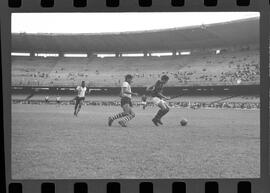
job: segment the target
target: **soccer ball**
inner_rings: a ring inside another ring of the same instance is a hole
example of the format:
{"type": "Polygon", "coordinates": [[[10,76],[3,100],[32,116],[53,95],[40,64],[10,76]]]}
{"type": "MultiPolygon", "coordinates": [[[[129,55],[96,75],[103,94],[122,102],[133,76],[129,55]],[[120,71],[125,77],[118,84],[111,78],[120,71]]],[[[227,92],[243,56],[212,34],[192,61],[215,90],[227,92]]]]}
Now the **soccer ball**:
{"type": "Polygon", "coordinates": [[[186,119],[184,119],[180,121],[181,126],[186,126],[188,122],[186,119]]]}

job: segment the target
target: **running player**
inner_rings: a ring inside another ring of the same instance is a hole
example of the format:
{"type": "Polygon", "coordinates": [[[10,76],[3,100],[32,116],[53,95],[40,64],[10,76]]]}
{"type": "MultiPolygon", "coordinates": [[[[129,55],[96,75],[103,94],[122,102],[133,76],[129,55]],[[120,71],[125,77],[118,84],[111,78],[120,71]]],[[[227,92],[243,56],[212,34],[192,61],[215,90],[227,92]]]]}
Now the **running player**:
{"type": "Polygon", "coordinates": [[[125,80],[123,83],[121,87],[121,91],[120,95],[121,99],[121,106],[123,110],[123,112],[117,114],[109,117],[108,120],[108,125],[111,126],[114,120],[121,118],[119,122],[118,122],[122,127],[126,127],[127,122],[134,118],[135,117],[135,113],[132,110],[132,104],[131,99],[132,95],[138,96],[137,95],[139,94],[131,92],[131,88],[130,84],[132,83],[132,79],[133,79],[132,75],[129,74],[125,76],[125,80]]]}
{"type": "Polygon", "coordinates": [[[157,105],[160,109],[152,120],[152,121],[156,126],[163,125],[162,121],[161,123],[161,118],[166,114],[169,112],[169,108],[168,104],[162,99],[166,99],[167,100],[171,98],[169,97],[167,97],[162,94],[163,88],[164,85],[168,82],[169,78],[167,75],[163,75],[161,78],[161,80],[158,80],[155,84],[147,89],[150,93],[153,98],[152,99],[155,105],[157,105]]]}
{"type": "Polygon", "coordinates": [[[146,102],[147,98],[146,95],[143,95],[142,98],[142,103],[144,111],[147,105],[147,100],[146,102]]]}
{"type": "Polygon", "coordinates": [[[45,99],[45,103],[48,103],[49,101],[49,96],[46,96],[45,99]]]}
{"type": "Polygon", "coordinates": [[[59,95],[56,97],[56,100],[57,106],[60,106],[61,100],[60,102],[61,98],[59,95]]]}
{"type": "Polygon", "coordinates": [[[78,91],[78,95],[75,98],[75,102],[74,115],[77,116],[80,110],[84,100],[85,100],[85,93],[87,89],[87,87],[85,85],[85,81],[82,81],[81,86],[77,86],[76,90],[78,91]]]}

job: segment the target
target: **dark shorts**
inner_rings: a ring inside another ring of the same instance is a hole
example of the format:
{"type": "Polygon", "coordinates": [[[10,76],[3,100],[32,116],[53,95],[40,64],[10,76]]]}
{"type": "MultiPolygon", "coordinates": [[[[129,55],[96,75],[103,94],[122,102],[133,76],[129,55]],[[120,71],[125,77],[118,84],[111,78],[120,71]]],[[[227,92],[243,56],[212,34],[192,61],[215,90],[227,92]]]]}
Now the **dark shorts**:
{"type": "Polygon", "coordinates": [[[133,106],[130,98],[126,97],[122,97],[121,100],[121,107],[122,107],[127,104],[129,104],[130,108],[131,107],[133,106]]]}
{"type": "Polygon", "coordinates": [[[75,97],[76,102],[77,104],[80,103],[80,102],[85,100],[85,97],[77,97],[79,96],[75,97]]]}
{"type": "Polygon", "coordinates": [[[57,103],[59,103],[61,102],[57,100],[57,103]]]}

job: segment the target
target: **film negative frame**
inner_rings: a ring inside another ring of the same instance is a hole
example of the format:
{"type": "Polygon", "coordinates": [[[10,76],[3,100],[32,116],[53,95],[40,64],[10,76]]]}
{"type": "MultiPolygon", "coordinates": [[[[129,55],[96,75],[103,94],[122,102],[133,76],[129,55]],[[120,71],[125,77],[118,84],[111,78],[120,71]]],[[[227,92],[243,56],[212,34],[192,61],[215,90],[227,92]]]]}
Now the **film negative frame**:
{"type": "Polygon", "coordinates": [[[1,187],[1,192],[19,193],[42,192],[64,192],[68,193],[75,192],[80,192],[103,193],[107,192],[152,193],[175,192],[200,193],[207,192],[234,193],[240,192],[265,193],[270,192],[270,178],[269,127],[269,26],[270,25],[269,18],[270,2],[266,0],[180,0],[124,0],[120,1],[106,0],[35,0],[0,0],[1,27],[1,53],[2,75],[3,115],[3,130],[1,130],[2,137],[0,140],[3,146],[1,158],[4,162],[2,176],[5,180],[5,185],[1,187]],[[261,139],[260,148],[260,171],[261,177],[254,179],[150,179],[113,179],[91,180],[87,179],[65,180],[11,180],[11,173],[11,99],[10,95],[11,91],[11,65],[10,53],[11,49],[11,13],[28,12],[192,12],[190,11],[202,12],[221,11],[225,12],[230,11],[256,11],[260,12],[260,70],[261,74],[260,79],[260,98],[261,102],[260,117],[260,135],[261,139]]]}

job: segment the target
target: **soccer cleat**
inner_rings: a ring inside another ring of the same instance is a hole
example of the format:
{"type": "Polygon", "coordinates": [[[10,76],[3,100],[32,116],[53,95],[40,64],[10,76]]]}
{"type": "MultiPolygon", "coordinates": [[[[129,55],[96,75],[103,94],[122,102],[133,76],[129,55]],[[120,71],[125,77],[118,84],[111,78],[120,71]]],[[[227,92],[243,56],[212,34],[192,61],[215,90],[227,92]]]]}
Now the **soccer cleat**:
{"type": "Polygon", "coordinates": [[[113,120],[110,116],[108,119],[108,126],[111,126],[113,121],[113,120]]]}
{"type": "Polygon", "coordinates": [[[159,126],[157,120],[156,119],[152,119],[152,122],[156,125],[154,126],[159,126]]]}
{"type": "Polygon", "coordinates": [[[160,119],[158,119],[155,121],[161,125],[163,125],[163,124],[160,119]]]}
{"type": "Polygon", "coordinates": [[[127,125],[122,121],[117,122],[123,127],[127,127],[127,125]]]}

